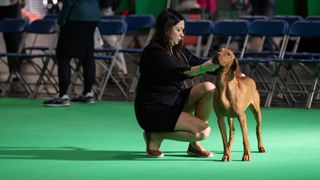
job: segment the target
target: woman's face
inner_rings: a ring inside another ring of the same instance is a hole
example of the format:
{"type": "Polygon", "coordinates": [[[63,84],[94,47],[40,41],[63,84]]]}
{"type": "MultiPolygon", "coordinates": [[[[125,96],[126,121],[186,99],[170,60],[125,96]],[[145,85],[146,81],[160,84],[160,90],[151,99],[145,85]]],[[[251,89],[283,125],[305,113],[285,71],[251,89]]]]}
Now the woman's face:
{"type": "Polygon", "coordinates": [[[173,26],[171,30],[169,39],[172,46],[174,46],[178,44],[183,38],[184,36],[184,32],[183,32],[185,27],[185,23],[184,20],[179,21],[175,26],[173,26]]]}

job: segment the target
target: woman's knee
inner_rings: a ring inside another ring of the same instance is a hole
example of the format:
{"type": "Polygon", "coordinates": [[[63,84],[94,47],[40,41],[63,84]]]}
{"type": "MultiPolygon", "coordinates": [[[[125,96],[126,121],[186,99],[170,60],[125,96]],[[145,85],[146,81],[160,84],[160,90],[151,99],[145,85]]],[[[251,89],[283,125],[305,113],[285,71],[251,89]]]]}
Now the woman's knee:
{"type": "Polygon", "coordinates": [[[203,85],[203,89],[207,92],[213,92],[214,91],[216,86],[212,83],[210,82],[204,82],[203,85]]]}
{"type": "Polygon", "coordinates": [[[212,98],[215,90],[215,85],[213,83],[209,82],[204,82],[203,85],[202,90],[203,88],[202,92],[203,92],[201,96],[201,101],[211,101],[211,96],[212,98]]]}
{"type": "Polygon", "coordinates": [[[208,138],[211,132],[211,130],[210,126],[207,126],[206,128],[197,133],[196,132],[196,136],[197,140],[203,140],[208,138]]]}

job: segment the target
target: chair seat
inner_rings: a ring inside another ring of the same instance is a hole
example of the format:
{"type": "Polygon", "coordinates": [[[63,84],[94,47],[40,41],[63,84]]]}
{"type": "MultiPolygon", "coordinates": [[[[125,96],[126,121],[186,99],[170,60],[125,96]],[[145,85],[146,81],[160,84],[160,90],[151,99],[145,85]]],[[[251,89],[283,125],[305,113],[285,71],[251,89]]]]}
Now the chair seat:
{"type": "Polygon", "coordinates": [[[52,54],[31,54],[15,53],[0,53],[0,57],[11,57],[26,58],[40,58],[49,57],[53,57],[56,55],[52,54]]]}
{"type": "Polygon", "coordinates": [[[112,60],[114,56],[110,55],[94,55],[94,59],[99,60],[112,60]]]}

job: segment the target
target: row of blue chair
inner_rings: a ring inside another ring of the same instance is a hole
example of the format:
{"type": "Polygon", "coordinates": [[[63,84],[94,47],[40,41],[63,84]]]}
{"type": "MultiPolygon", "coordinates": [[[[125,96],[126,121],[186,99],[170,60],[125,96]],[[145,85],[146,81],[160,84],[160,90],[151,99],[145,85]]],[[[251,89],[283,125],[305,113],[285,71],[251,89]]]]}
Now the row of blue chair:
{"type": "MultiPolygon", "coordinates": [[[[25,43],[26,39],[31,37],[27,35],[33,35],[32,43],[37,39],[37,35],[55,35],[56,31],[56,22],[53,20],[44,20],[42,21],[38,20],[33,22],[29,24],[26,20],[22,19],[6,19],[0,21],[0,32],[5,33],[23,33],[23,37],[18,52],[14,53],[0,52],[0,61],[7,64],[6,57],[18,58],[22,60],[30,62],[31,67],[35,70],[35,72],[39,74],[43,74],[45,69],[43,67],[48,63],[49,59],[54,58],[53,52],[54,44],[47,45],[46,47],[36,48],[37,47],[30,48],[26,48],[25,43]],[[44,65],[39,65],[36,61],[40,60],[44,65]],[[41,53],[37,52],[33,50],[42,51],[41,53]]],[[[32,97],[34,92],[30,85],[26,80],[24,76],[19,71],[13,71],[15,72],[10,72],[5,84],[3,92],[8,91],[8,86],[14,74],[21,82],[28,96],[32,97]]],[[[52,78],[46,76],[48,81],[52,83],[52,78]]],[[[40,81],[40,79],[37,80],[40,81]]]]}
{"type": "MultiPolygon", "coordinates": [[[[226,45],[227,48],[232,41],[232,37],[236,37],[237,42],[243,41],[241,50],[237,52],[239,61],[249,64],[259,65],[264,68],[266,62],[272,62],[277,64],[281,64],[287,60],[290,55],[290,59],[295,56],[298,52],[288,53],[285,51],[287,42],[292,36],[296,37],[298,36],[317,37],[319,30],[319,22],[315,21],[305,21],[301,20],[291,24],[290,27],[288,22],[281,20],[256,20],[251,22],[243,19],[235,20],[223,20],[215,22],[208,20],[195,20],[197,21],[187,20],[186,25],[185,34],[191,36],[198,36],[200,37],[207,36],[207,40],[203,51],[202,56],[210,56],[210,49],[216,37],[224,36],[228,38],[226,45]],[[253,36],[259,36],[266,37],[277,36],[282,38],[282,45],[280,49],[276,51],[262,51],[262,45],[259,49],[258,58],[256,52],[252,52],[248,51],[249,39],[253,36]],[[255,54],[255,58],[249,57],[255,54]],[[266,54],[268,57],[264,57],[266,54]]],[[[120,52],[126,52],[141,53],[141,48],[132,50],[120,48],[125,34],[133,30],[128,31],[129,25],[124,19],[105,19],[103,18],[99,24],[99,28],[102,35],[118,35],[122,36],[122,41],[117,41],[120,45],[110,49],[98,49],[99,54],[95,55],[97,60],[103,60],[106,74],[99,83],[98,89],[100,100],[102,96],[110,78],[115,79],[112,75],[115,59],[120,52]]],[[[54,84],[56,82],[54,78],[52,80],[52,68],[48,70],[49,60],[55,58],[49,50],[45,53],[39,54],[32,53],[32,57],[27,57],[30,59],[42,57],[43,66],[35,66],[40,75],[36,85],[39,88],[41,83],[47,83],[54,84]]],[[[31,32],[32,27],[37,27],[38,33],[55,33],[55,18],[46,18],[42,20],[35,21],[28,25],[21,20],[17,20],[22,24],[23,28],[13,28],[21,32],[31,32]],[[53,24],[50,29],[42,27],[46,24],[53,24]]],[[[268,95],[266,106],[270,106],[272,94],[272,88],[274,91],[278,83],[277,82],[270,86],[266,87],[268,95]]],[[[14,21],[11,19],[0,22],[0,32],[8,32],[9,24],[14,21]]],[[[26,91],[30,93],[33,98],[39,90],[38,89],[26,91]]],[[[270,71],[274,82],[275,77],[279,78],[278,72],[270,71]]],[[[151,22],[149,27],[152,28],[155,19],[148,21],[151,22]]],[[[14,54],[1,54],[1,57],[10,56],[14,54]]],[[[125,91],[118,85],[121,91],[125,96],[125,91]]],[[[311,56],[304,55],[304,60],[311,56]]],[[[135,22],[136,25],[143,24],[140,22],[135,22]]],[[[19,54],[19,56],[26,56],[26,54],[19,54]]],[[[283,83],[279,87],[286,87],[283,83]]],[[[136,85],[132,83],[133,90],[136,85]]],[[[43,51],[54,48],[42,49],[43,51]]],[[[138,78],[138,70],[135,77],[138,78]]],[[[313,54],[313,58],[318,56],[313,54]]],[[[34,51],[34,49],[30,48],[28,49],[34,51]]],[[[305,64],[305,62],[298,62],[300,63],[305,64]]]]}
{"type": "Polygon", "coordinates": [[[233,37],[240,45],[241,49],[236,52],[239,63],[250,65],[250,76],[257,76],[262,83],[264,90],[267,95],[265,106],[269,107],[274,95],[274,91],[278,89],[280,93],[284,95],[287,103],[295,102],[297,101],[292,91],[288,86],[287,79],[291,76],[295,76],[294,79],[295,86],[305,91],[300,91],[296,94],[305,94],[307,97],[306,107],[310,108],[312,103],[314,94],[319,86],[318,79],[319,69],[317,68],[311,70],[304,64],[309,63],[315,63],[318,67],[320,54],[316,53],[312,53],[298,52],[299,43],[301,38],[320,38],[320,21],[312,20],[298,20],[290,23],[284,20],[276,19],[267,20],[265,19],[258,19],[253,21],[249,21],[243,18],[244,19],[226,20],[222,20],[214,22],[205,20],[189,21],[186,22],[186,35],[191,35],[208,36],[208,40],[206,44],[202,55],[206,56],[210,56],[209,49],[214,41],[215,40],[222,36],[227,37],[227,42],[225,43],[225,47],[229,47],[233,37]],[[287,64],[294,63],[308,70],[306,71],[314,78],[309,86],[313,88],[307,88],[299,78],[298,74],[292,69],[292,65],[287,64]],[[267,38],[277,38],[279,47],[275,50],[264,50],[263,45],[267,38]],[[250,50],[250,39],[254,37],[261,37],[261,42],[259,47],[254,51],[250,50]],[[290,52],[287,47],[289,40],[295,40],[295,45],[290,52]],[[283,76],[281,72],[284,69],[289,72],[283,76]],[[264,72],[258,72],[259,66],[264,72]],[[266,79],[266,74],[269,74],[269,78],[266,79]],[[272,68],[268,67],[271,63],[272,68]]]}
{"type": "MultiPolygon", "coordinates": [[[[37,20],[29,24],[28,22],[22,19],[7,19],[0,21],[0,32],[5,33],[24,33],[24,39],[22,43],[19,52],[15,53],[8,53],[4,52],[0,53],[0,60],[6,64],[7,64],[6,57],[19,57],[22,59],[28,59],[35,68],[39,76],[34,88],[31,88],[30,83],[26,82],[23,75],[18,72],[14,72],[17,77],[21,80],[29,97],[35,97],[41,89],[41,84],[44,87],[49,85],[48,82],[57,90],[57,81],[53,75],[53,71],[55,68],[55,58],[54,54],[55,40],[52,46],[36,46],[36,39],[31,40],[32,44],[28,47],[24,46],[27,35],[32,34],[36,37],[39,35],[46,35],[53,34],[57,35],[56,30],[56,16],[47,16],[43,19],[37,20]],[[39,57],[43,63],[40,65],[31,61],[38,61],[39,57]]],[[[105,77],[101,77],[101,82],[98,82],[97,88],[98,98],[101,99],[105,88],[110,78],[116,83],[124,96],[127,97],[127,96],[124,90],[120,85],[112,74],[114,64],[119,53],[133,53],[138,54],[142,52],[142,48],[122,48],[122,43],[125,35],[129,34],[131,35],[145,29],[152,29],[155,21],[154,17],[150,15],[130,15],[123,19],[108,19],[104,18],[98,23],[98,28],[102,36],[116,36],[122,37],[118,40],[117,40],[115,45],[110,48],[97,48],[95,57],[99,64],[103,64],[105,77]]],[[[80,69],[79,64],[78,63],[73,67],[74,73],[73,80],[71,86],[79,79],[80,69]]],[[[10,74],[8,79],[5,84],[10,84],[10,78],[13,76],[10,74]]],[[[54,40],[58,39],[56,36],[54,40]]]]}

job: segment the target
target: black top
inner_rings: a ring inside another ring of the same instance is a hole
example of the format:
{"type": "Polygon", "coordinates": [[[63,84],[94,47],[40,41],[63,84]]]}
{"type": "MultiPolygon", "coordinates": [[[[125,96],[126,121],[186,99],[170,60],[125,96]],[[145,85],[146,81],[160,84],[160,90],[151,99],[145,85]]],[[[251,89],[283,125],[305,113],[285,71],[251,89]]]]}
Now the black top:
{"type": "Polygon", "coordinates": [[[135,103],[136,116],[139,123],[142,128],[148,131],[170,131],[174,130],[176,122],[189,95],[190,89],[185,89],[183,82],[189,77],[182,73],[192,68],[190,67],[204,63],[206,61],[197,57],[185,48],[184,47],[183,52],[188,62],[183,63],[173,56],[168,54],[164,48],[157,42],[152,42],[147,46],[146,46],[142,54],[140,64],[140,77],[137,88],[137,93],[135,103]]]}
{"type": "Polygon", "coordinates": [[[189,64],[183,63],[174,57],[167,54],[164,48],[157,42],[153,42],[145,47],[141,57],[140,66],[140,77],[139,82],[137,88],[137,99],[154,103],[161,103],[169,105],[173,105],[179,95],[179,92],[184,89],[183,81],[189,78],[183,72],[190,70],[191,66],[193,66],[201,64],[205,61],[197,57],[184,47],[183,51],[188,61],[189,64]]]}

